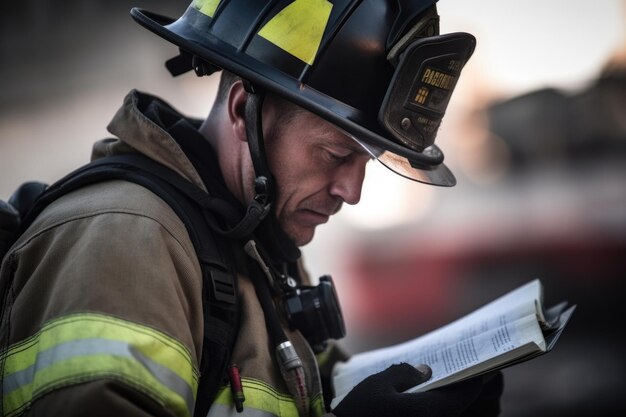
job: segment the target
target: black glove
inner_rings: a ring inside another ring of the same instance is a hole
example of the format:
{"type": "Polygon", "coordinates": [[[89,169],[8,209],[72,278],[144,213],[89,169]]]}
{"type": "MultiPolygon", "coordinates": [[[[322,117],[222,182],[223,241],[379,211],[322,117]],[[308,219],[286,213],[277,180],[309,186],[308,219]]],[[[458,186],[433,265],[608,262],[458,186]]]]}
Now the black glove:
{"type": "MultiPolygon", "coordinates": [[[[401,417],[406,416],[413,417],[462,416],[465,411],[472,410],[472,405],[480,396],[483,390],[483,378],[479,377],[438,389],[421,393],[404,393],[402,392],[425,381],[431,376],[425,375],[410,365],[406,363],[392,366],[377,374],[370,376],[356,386],[335,408],[332,412],[338,417],[377,417],[386,416],[401,417]]],[[[476,412],[483,410],[476,408],[476,412]]],[[[494,397],[499,399],[499,394],[494,397]]],[[[496,394],[490,392],[484,394],[496,394]]]]}
{"type": "Polygon", "coordinates": [[[482,383],[482,388],[478,397],[462,415],[464,417],[494,417],[500,414],[500,398],[502,394],[504,385],[502,372],[498,371],[474,378],[476,379],[480,379],[482,383]]]}

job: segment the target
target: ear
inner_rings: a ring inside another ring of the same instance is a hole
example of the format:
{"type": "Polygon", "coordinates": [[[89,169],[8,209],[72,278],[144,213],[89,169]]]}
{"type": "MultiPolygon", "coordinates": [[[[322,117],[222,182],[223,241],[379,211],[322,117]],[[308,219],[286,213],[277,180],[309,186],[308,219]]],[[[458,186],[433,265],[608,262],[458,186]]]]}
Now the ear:
{"type": "Polygon", "coordinates": [[[231,86],[228,97],[228,113],[233,135],[238,139],[242,141],[247,141],[245,117],[245,107],[248,95],[243,85],[242,81],[236,81],[231,86]]]}

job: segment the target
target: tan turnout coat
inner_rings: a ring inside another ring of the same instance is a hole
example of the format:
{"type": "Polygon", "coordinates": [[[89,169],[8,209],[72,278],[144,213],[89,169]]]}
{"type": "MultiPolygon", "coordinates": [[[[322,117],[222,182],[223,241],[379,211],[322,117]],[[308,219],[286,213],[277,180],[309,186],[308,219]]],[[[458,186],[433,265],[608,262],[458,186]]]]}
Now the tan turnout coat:
{"type": "MultiPolygon", "coordinates": [[[[186,416],[192,415],[202,349],[203,327],[201,270],[192,244],[183,224],[168,205],[149,191],[136,184],[115,180],[84,187],[53,202],[18,240],[1,266],[0,284],[5,291],[0,332],[2,344],[3,415],[186,416]]],[[[240,367],[245,398],[243,414],[236,414],[227,385],[218,395],[209,415],[297,416],[296,407],[275,364],[262,310],[248,277],[239,276],[241,327],[232,359],[240,367]]],[[[177,143],[162,129],[143,115],[137,107],[138,93],[133,91],[127,97],[108,128],[118,139],[103,140],[94,145],[93,157],[138,151],[164,164],[201,188],[205,188],[200,177],[177,143]]],[[[323,415],[323,404],[316,359],[300,333],[287,332],[305,364],[310,400],[309,415],[323,415]]]]}

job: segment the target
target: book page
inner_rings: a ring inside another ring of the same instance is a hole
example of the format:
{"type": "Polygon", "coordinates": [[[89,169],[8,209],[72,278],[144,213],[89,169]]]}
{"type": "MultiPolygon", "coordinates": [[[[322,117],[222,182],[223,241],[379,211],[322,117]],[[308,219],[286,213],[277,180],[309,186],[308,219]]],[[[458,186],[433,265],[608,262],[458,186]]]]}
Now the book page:
{"type": "Polygon", "coordinates": [[[537,279],[513,291],[466,316],[448,325],[421,337],[402,344],[356,355],[347,362],[336,366],[333,373],[333,381],[336,397],[333,403],[337,402],[357,384],[368,376],[381,371],[393,364],[403,362],[414,365],[425,363],[433,369],[433,375],[427,383],[421,385],[416,389],[423,390],[434,387],[436,383],[462,371],[475,367],[479,364],[530,343],[539,344],[544,343],[541,331],[537,323],[535,301],[541,298],[541,285],[537,279]]]}
{"type": "Polygon", "coordinates": [[[458,380],[467,375],[474,375],[496,366],[509,359],[507,353],[524,348],[524,354],[545,349],[545,345],[540,328],[535,317],[531,315],[509,322],[505,316],[500,316],[501,325],[456,341],[450,346],[430,346],[433,350],[429,356],[419,356],[414,364],[424,363],[430,366],[433,372],[432,377],[426,382],[408,391],[412,392],[425,391],[443,385],[450,380],[458,380]]]}

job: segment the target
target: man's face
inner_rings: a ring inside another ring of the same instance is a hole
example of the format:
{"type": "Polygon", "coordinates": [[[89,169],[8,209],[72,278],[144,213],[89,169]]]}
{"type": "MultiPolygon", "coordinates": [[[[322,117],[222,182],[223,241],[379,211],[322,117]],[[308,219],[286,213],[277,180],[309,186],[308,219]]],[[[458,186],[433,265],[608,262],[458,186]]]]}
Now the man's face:
{"type": "Polygon", "coordinates": [[[312,241],[316,226],[327,222],[330,216],[338,212],[343,203],[355,204],[359,201],[367,162],[372,158],[358,143],[325,120],[305,110],[298,110],[288,116],[275,118],[276,124],[269,128],[266,134],[266,145],[269,167],[275,178],[277,186],[277,194],[274,206],[275,215],[284,232],[300,247],[312,241]]]}

